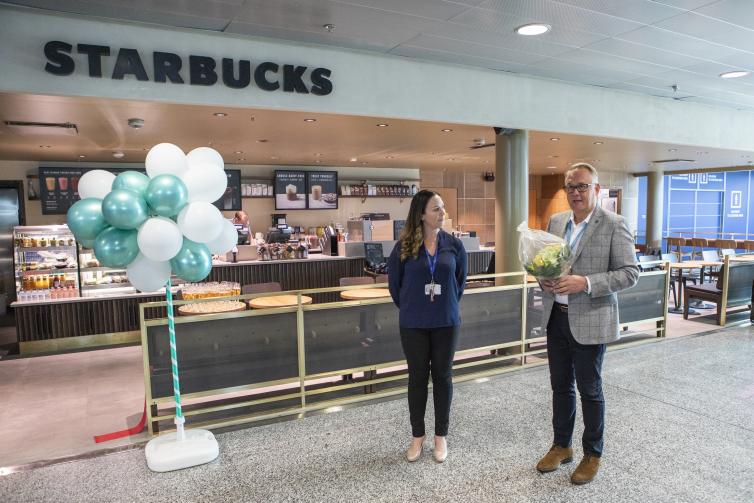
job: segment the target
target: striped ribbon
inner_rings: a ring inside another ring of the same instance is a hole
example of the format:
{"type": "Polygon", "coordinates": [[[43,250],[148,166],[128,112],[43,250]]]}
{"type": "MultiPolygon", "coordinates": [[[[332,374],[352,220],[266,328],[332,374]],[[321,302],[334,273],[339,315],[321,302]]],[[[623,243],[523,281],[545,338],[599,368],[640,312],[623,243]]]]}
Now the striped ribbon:
{"type": "Polygon", "coordinates": [[[169,278],[166,285],[166,294],[170,350],[171,358],[171,365],[173,385],[176,414],[176,425],[178,425],[179,434],[182,433],[182,428],[184,420],[182,413],[178,369],[176,345],[173,300],[171,289],[171,281],[169,278]]]}

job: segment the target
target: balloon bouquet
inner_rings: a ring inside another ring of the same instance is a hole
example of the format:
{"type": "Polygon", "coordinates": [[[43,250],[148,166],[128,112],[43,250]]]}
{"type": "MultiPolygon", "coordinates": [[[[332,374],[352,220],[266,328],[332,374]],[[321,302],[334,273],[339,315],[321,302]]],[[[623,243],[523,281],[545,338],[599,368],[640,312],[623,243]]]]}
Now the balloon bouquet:
{"type": "Polygon", "coordinates": [[[170,279],[173,274],[186,281],[197,282],[206,278],[212,269],[212,253],[226,253],[237,244],[237,230],[212,203],[222,197],[227,187],[227,178],[222,157],[216,150],[200,146],[187,154],[171,143],[161,143],[151,148],[146,157],[146,175],[136,171],[126,171],[116,176],[104,170],[87,171],[79,181],[78,191],[81,199],[70,208],[67,214],[67,223],[79,243],[86,248],[92,248],[102,267],[125,268],[130,282],[138,290],[150,292],[166,287],[168,320],[176,413],[175,421],[178,431],[151,440],[146,447],[147,464],[153,471],[167,471],[209,462],[218,455],[217,442],[209,431],[197,429],[185,431],[180,399],[172,297],[170,279]]]}

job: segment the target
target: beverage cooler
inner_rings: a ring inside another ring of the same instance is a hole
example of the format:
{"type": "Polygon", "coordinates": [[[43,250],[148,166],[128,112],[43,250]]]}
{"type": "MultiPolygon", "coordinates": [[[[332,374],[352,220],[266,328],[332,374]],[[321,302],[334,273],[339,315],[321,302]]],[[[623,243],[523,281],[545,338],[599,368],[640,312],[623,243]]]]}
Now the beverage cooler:
{"type": "Polygon", "coordinates": [[[104,267],[101,266],[95,256],[93,250],[81,247],[79,248],[79,262],[81,286],[81,297],[96,297],[136,293],[136,289],[131,285],[128,279],[126,269],[119,269],[104,267]]]}
{"type": "Polygon", "coordinates": [[[53,226],[16,226],[13,231],[14,253],[14,265],[17,300],[21,302],[73,297],[78,297],[80,292],[76,241],[66,224],[53,226]]]}

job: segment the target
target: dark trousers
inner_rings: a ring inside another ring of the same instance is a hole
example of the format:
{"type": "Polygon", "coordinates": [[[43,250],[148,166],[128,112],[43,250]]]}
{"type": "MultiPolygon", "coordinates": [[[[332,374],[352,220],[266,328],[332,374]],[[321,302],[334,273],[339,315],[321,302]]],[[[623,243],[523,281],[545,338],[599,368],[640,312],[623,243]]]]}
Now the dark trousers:
{"type": "Polygon", "coordinates": [[[450,407],[453,393],[452,378],[452,364],[460,330],[459,326],[426,329],[400,328],[401,342],[407,362],[409,375],[408,390],[408,397],[412,435],[417,438],[425,435],[424,417],[428,393],[428,383],[430,372],[432,377],[435,418],[435,435],[446,436],[448,432],[450,407]]]}
{"type": "Polygon", "coordinates": [[[575,341],[569,327],[568,314],[554,306],[547,328],[547,350],[551,384],[553,395],[553,417],[554,443],[562,447],[571,447],[576,411],[576,398],[574,380],[580,393],[584,423],[582,443],[584,453],[602,456],[605,408],[602,387],[601,371],[605,348],[605,344],[591,345],[582,345],[575,341]]]}

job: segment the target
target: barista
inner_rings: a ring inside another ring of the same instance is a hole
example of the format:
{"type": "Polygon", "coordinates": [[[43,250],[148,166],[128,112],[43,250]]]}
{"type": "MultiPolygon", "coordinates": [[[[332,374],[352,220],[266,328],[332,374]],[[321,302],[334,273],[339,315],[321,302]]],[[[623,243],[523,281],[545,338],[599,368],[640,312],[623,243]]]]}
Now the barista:
{"type": "Polygon", "coordinates": [[[238,240],[237,244],[242,245],[249,244],[250,240],[250,224],[248,215],[245,211],[241,210],[236,212],[232,221],[237,230],[238,234],[238,240]]]}

